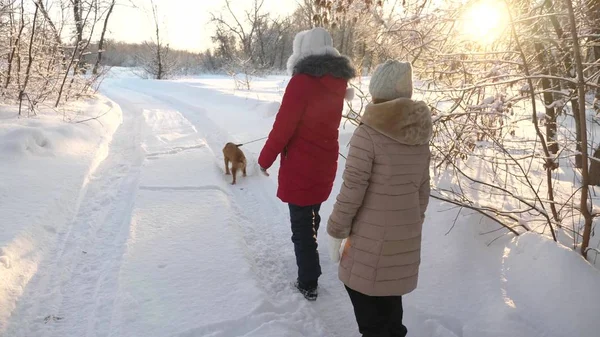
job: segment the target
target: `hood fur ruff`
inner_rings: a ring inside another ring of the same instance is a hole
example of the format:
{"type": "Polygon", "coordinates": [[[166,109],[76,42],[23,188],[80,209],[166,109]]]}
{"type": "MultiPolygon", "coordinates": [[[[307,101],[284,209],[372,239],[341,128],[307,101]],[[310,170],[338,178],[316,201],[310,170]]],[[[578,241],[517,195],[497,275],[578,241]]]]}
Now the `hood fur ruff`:
{"type": "Polygon", "coordinates": [[[366,108],[365,113],[360,122],[403,144],[412,146],[428,144],[432,136],[432,123],[431,112],[426,103],[406,98],[399,98],[399,99],[377,104],[369,104],[366,108]]]}
{"type": "Polygon", "coordinates": [[[292,76],[294,71],[295,66],[302,60],[307,57],[312,56],[320,55],[341,56],[338,50],[333,47],[329,46],[323,46],[315,50],[311,53],[302,53],[296,50],[300,47],[296,47],[296,44],[300,44],[300,40],[297,36],[294,42],[295,45],[293,54],[289,57],[286,65],[287,69],[288,75],[292,76]]]}
{"type": "Polygon", "coordinates": [[[298,74],[304,74],[316,77],[322,77],[326,75],[330,75],[334,77],[344,79],[348,81],[356,76],[356,71],[351,64],[351,62],[347,57],[330,55],[313,55],[300,59],[293,68],[292,76],[298,74]]]}

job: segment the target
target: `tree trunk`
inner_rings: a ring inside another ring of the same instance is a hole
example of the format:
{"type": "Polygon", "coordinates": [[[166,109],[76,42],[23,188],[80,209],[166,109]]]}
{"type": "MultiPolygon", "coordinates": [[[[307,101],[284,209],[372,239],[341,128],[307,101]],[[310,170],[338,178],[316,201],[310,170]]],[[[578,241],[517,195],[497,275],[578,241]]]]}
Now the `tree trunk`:
{"type": "MultiPolygon", "coordinates": [[[[600,60],[600,1],[594,0],[596,1],[589,1],[588,3],[590,7],[589,9],[591,20],[590,27],[593,34],[597,36],[593,44],[594,61],[600,60]]],[[[600,100],[600,88],[596,88],[596,99],[600,100]]],[[[600,66],[596,67],[596,71],[600,71],[600,66]]],[[[597,84],[600,84],[600,77],[598,77],[597,84]]]]}
{"type": "Polygon", "coordinates": [[[158,11],[156,6],[152,0],[151,1],[154,21],[155,25],[156,45],[156,60],[157,70],[155,75],[157,80],[161,80],[164,76],[163,71],[162,47],[160,37],[160,28],[158,16],[158,11]]]}
{"type": "Polygon", "coordinates": [[[595,186],[600,186],[600,144],[596,149],[593,155],[594,159],[590,161],[589,180],[589,184],[595,186]]]}
{"type": "MultiPolygon", "coordinates": [[[[537,106],[534,88],[533,80],[530,78],[531,74],[529,62],[517,31],[516,25],[513,23],[510,26],[511,32],[519,52],[522,62],[523,71],[527,77],[527,81],[529,86],[532,111],[532,119],[535,129],[536,134],[541,144],[545,158],[546,181],[548,190],[548,197],[553,218],[556,223],[560,223],[559,215],[555,205],[553,185],[552,168],[556,166],[555,160],[551,156],[546,141],[538,123],[536,116],[537,106]]],[[[545,214],[546,220],[551,232],[554,241],[558,241],[552,220],[547,213],[545,214]]],[[[508,8],[509,4],[505,2],[508,11],[508,15],[511,22],[514,22],[513,16],[508,8]]]]}
{"type": "Polygon", "coordinates": [[[582,183],[580,203],[580,210],[584,218],[584,230],[581,249],[582,254],[587,260],[587,251],[590,242],[593,219],[588,203],[588,199],[590,178],[588,168],[588,152],[587,133],[585,97],[586,85],[584,75],[584,69],[577,29],[577,23],[574,12],[572,0],[564,0],[568,10],[573,46],[577,76],[577,86],[580,109],[580,119],[582,123],[580,122],[582,142],[582,183]]]}
{"type": "Polygon", "coordinates": [[[93,68],[92,73],[93,75],[97,75],[99,66],[100,66],[102,59],[104,44],[105,34],[108,26],[108,22],[114,8],[116,0],[112,0],[112,1],[108,10],[105,18],[103,27],[98,45],[98,51],[97,60],[93,68]]]}
{"type": "Polygon", "coordinates": [[[581,150],[582,152],[581,139],[581,119],[580,121],[581,116],[579,107],[579,103],[578,99],[574,98],[570,101],[576,127],[576,147],[575,164],[575,168],[581,169],[583,165],[582,162],[582,157],[581,150]]]}
{"type": "Polygon", "coordinates": [[[19,116],[23,115],[22,114],[22,103],[24,96],[26,93],[27,86],[30,78],[30,74],[31,68],[33,61],[33,50],[35,34],[36,24],[39,8],[36,3],[35,10],[32,25],[31,37],[29,43],[28,58],[28,62],[24,82],[19,94],[19,116]]]}
{"type": "Polygon", "coordinates": [[[47,22],[51,29],[53,34],[54,34],[54,38],[58,46],[62,45],[62,42],[59,31],[57,29],[50,16],[45,7],[44,2],[43,0],[37,0],[35,3],[38,7],[46,22],[47,22]]]}
{"type": "MultiPolygon", "coordinates": [[[[576,126],[575,134],[576,138],[575,168],[582,169],[581,143],[581,134],[579,101],[577,97],[573,97],[570,102],[576,126]]],[[[562,55],[563,65],[566,72],[565,76],[576,78],[573,69],[573,57],[572,52],[569,47],[562,46],[562,55]]],[[[558,41],[564,41],[568,37],[556,15],[552,14],[550,17],[551,22],[557,37],[558,41]]],[[[546,4],[550,13],[557,13],[555,6],[555,2],[551,0],[547,0],[546,4]]],[[[576,85],[569,81],[565,81],[564,86],[569,89],[575,91],[577,90],[576,85]]]]}
{"type": "Polygon", "coordinates": [[[287,41],[285,37],[287,35],[283,35],[285,36],[282,39],[282,43],[280,57],[280,62],[279,69],[281,70],[285,69],[286,61],[284,58],[285,58],[285,53],[287,41]]]}
{"type": "Polygon", "coordinates": [[[71,54],[71,59],[66,68],[65,73],[62,79],[57,98],[55,103],[55,107],[58,107],[62,98],[63,93],[67,78],[75,59],[76,55],[76,49],[74,49],[72,55],[71,54]]]}
{"type": "MultiPolygon", "coordinates": [[[[543,98],[545,106],[545,112],[547,116],[545,130],[546,128],[546,139],[548,146],[548,151],[552,154],[558,154],[558,143],[556,138],[557,134],[557,122],[556,110],[553,106],[554,100],[554,96],[550,90],[555,90],[552,85],[552,81],[547,78],[543,78],[541,81],[542,88],[544,92],[543,94],[543,98]]],[[[539,65],[543,70],[543,75],[551,75],[549,68],[552,61],[550,58],[545,56],[545,50],[543,45],[539,43],[535,43],[535,48],[539,65]]]]}
{"type": "MultiPolygon", "coordinates": [[[[21,37],[25,26],[24,19],[24,0],[21,0],[21,15],[18,33],[15,40],[8,58],[7,74],[4,86],[5,90],[10,85],[11,75],[15,54],[19,48],[21,37]]],[[[20,58],[19,58],[17,54],[17,57],[20,63],[20,58]]],[[[19,65],[18,69],[21,67],[19,65]]]]}
{"type": "MultiPolygon", "coordinates": [[[[84,23],[83,20],[83,9],[81,0],[71,0],[73,7],[73,11],[75,23],[76,31],[76,38],[75,49],[74,53],[77,54],[77,50],[82,47],[84,23]]],[[[84,68],[84,62],[83,58],[80,58],[77,63],[77,66],[74,67],[74,73],[79,70],[84,68]]]]}
{"type": "Polygon", "coordinates": [[[262,36],[261,35],[263,34],[260,34],[259,37],[261,54],[259,59],[261,63],[260,65],[261,67],[266,65],[266,60],[265,62],[266,57],[265,55],[264,40],[262,36]]]}

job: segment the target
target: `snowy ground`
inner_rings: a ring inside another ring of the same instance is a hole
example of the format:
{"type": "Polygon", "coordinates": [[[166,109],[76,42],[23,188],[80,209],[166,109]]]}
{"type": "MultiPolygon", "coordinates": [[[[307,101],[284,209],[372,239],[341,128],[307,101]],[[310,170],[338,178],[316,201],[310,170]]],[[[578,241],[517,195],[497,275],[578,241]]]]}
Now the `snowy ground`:
{"type": "MultiPolygon", "coordinates": [[[[6,108],[0,118],[0,160],[11,164],[0,166],[0,249],[0,302],[0,337],[42,336],[167,336],[171,337],[288,336],[358,336],[350,301],[337,277],[337,267],[327,259],[325,227],[320,229],[323,274],[318,302],[309,303],[290,288],[296,271],[286,206],[275,198],[277,166],[269,179],[258,174],[255,163],[263,141],[242,147],[250,161],[249,175],[232,188],[223,172],[221,148],[228,140],[241,143],[267,136],[288,78],[275,76],[255,83],[252,92],[232,90],[233,80],[219,76],[159,82],[132,78],[123,73],[105,81],[101,91],[108,99],[97,101],[90,111],[99,110],[98,105],[112,106],[114,111],[105,117],[104,128],[97,123],[65,124],[49,117],[16,120],[6,108]],[[54,146],[43,145],[37,134],[43,132],[54,146]]],[[[507,236],[493,242],[482,234],[496,227],[464,212],[450,233],[456,211],[433,200],[426,219],[419,289],[405,297],[405,320],[411,337],[471,337],[594,336],[600,329],[597,313],[600,308],[600,272],[574,252],[538,235],[529,234],[516,239],[507,236]]],[[[342,152],[354,130],[341,129],[342,152]]],[[[327,220],[340,180],[333,195],[323,208],[323,218],[327,220]]]]}

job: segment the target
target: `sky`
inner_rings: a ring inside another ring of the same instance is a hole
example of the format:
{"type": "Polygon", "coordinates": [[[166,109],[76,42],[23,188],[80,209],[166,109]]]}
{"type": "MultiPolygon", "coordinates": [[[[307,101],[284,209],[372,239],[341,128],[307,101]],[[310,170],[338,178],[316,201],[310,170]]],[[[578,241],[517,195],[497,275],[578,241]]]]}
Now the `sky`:
{"type": "MultiPolygon", "coordinates": [[[[159,19],[164,30],[166,39],[172,48],[194,51],[202,51],[212,46],[211,37],[214,30],[209,23],[211,12],[218,12],[224,9],[224,0],[155,0],[159,13],[159,19]]],[[[154,33],[150,0],[117,0],[117,5],[110,19],[108,37],[112,39],[129,42],[140,42],[150,39],[154,33]]],[[[296,0],[265,0],[264,10],[276,14],[283,14],[291,12],[296,6],[296,0]]],[[[231,0],[233,7],[241,12],[252,5],[253,0],[231,0]]]]}

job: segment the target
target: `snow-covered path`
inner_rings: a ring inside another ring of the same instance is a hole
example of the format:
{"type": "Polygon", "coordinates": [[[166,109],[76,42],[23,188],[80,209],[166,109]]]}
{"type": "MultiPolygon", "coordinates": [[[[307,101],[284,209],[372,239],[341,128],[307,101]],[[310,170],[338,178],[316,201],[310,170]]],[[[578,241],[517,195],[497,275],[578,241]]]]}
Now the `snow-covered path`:
{"type": "MultiPolygon", "coordinates": [[[[91,179],[83,196],[76,216],[59,242],[61,246],[30,282],[10,321],[6,336],[337,336],[330,327],[325,327],[316,311],[289,287],[295,271],[293,252],[290,248],[287,210],[274,197],[274,182],[255,175],[255,167],[249,167],[249,176],[234,187],[229,186],[229,177],[223,175],[221,148],[231,135],[210,119],[204,109],[186,102],[184,91],[170,89],[185,98],[166,96],[157,82],[153,87],[131,86],[131,81],[113,81],[107,84],[104,93],[122,107],[124,122],[115,134],[107,156],[91,179]]],[[[207,89],[194,89],[214,101],[202,103],[218,114],[228,100],[207,89]]],[[[235,99],[224,109],[237,110],[241,105],[235,99]]],[[[349,316],[335,321],[348,326],[351,321],[349,316]]],[[[252,152],[247,150],[252,164],[252,152]]]]}
{"type": "MultiPolygon", "coordinates": [[[[359,336],[350,303],[337,277],[337,267],[328,260],[324,226],[319,230],[323,271],[318,302],[308,303],[290,287],[296,272],[287,207],[275,198],[276,174],[268,178],[257,174],[256,157],[263,143],[257,142],[243,147],[250,163],[247,177],[238,179],[237,186],[230,186],[230,176],[224,176],[221,149],[227,141],[244,142],[267,136],[286,80],[271,81],[248,95],[226,91],[229,78],[162,82],[115,78],[106,80],[102,92],[121,107],[124,120],[111,141],[106,159],[101,163],[82,191],[75,217],[58,234],[58,247],[47,257],[25,289],[2,336],[19,337],[107,336],[182,337],[252,337],[314,337],[359,336]]],[[[599,273],[573,253],[533,234],[512,242],[508,236],[487,247],[490,237],[478,235],[496,227],[479,223],[479,217],[463,216],[455,229],[447,235],[457,211],[432,201],[425,227],[420,288],[405,298],[405,319],[412,337],[484,337],[581,336],[600,329],[600,323],[593,318],[600,305],[598,290],[599,273]],[[564,276],[554,271],[569,268],[572,272],[564,276]],[[571,287],[569,275],[579,275],[571,287]],[[554,309],[560,303],[562,309],[558,315],[554,309]]],[[[322,210],[325,221],[331,210],[336,190],[322,210]]],[[[353,130],[341,130],[340,143],[345,146],[353,130]]]]}

